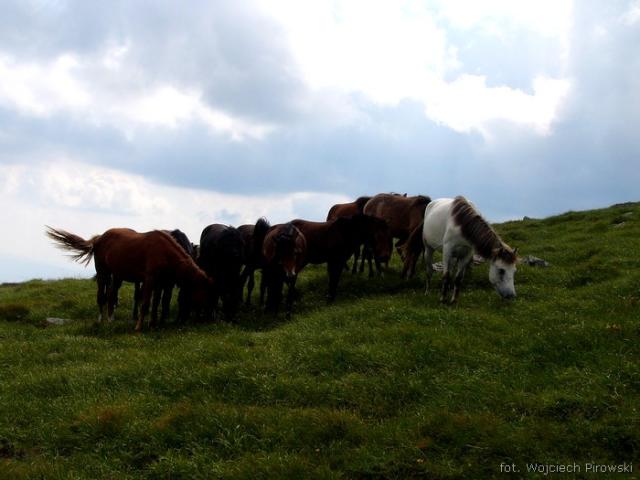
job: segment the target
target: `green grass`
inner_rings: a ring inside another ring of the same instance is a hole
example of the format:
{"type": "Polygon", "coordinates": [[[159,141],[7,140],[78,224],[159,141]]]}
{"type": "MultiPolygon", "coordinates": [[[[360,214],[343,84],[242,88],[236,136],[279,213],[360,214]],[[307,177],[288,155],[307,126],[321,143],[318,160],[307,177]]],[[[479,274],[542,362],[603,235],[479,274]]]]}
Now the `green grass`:
{"type": "Polygon", "coordinates": [[[423,296],[423,265],[413,281],[401,281],[397,257],[385,279],[344,275],[337,303],[325,306],[326,274],[322,268],[309,268],[298,281],[302,295],[292,320],[262,315],[256,307],[243,310],[236,324],[224,323],[172,326],[136,335],[130,322],[132,288],[123,287],[116,323],[96,325],[95,284],[89,280],[38,281],[0,286],[0,478],[489,478],[501,476],[498,465],[516,463],[526,476],[526,463],[618,463],[638,460],[640,443],[640,322],[640,204],[629,204],[588,212],[572,212],[548,219],[510,222],[495,226],[507,243],[550,262],[550,268],[520,266],[516,277],[517,301],[503,302],[488,284],[486,265],[475,268],[455,307],[440,306],[437,293],[423,296]],[[74,320],[65,326],[45,326],[44,319],[51,316],[74,320]]]}

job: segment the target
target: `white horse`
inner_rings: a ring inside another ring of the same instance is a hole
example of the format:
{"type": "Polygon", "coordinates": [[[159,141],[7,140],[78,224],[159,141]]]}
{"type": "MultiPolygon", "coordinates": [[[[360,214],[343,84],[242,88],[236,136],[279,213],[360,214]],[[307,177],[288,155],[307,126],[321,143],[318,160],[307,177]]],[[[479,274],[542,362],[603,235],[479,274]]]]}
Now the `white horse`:
{"type": "Polygon", "coordinates": [[[472,203],[467,201],[463,196],[453,198],[444,198],[433,200],[425,209],[424,222],[414,230],[406,244],[405,250],[407,257],[405,269],[411,273],[419,255],[424,247],[426,264],[426,283],[425,294],[428,293],[433,272],[432,260],[434,251],[442,249],[444,266],[441,301],[445,303],[452,282],[453,292],[449,303],[455,302],[466,270],[472,260],[474,251],[484,258],[490,261],[489,280],[501,297],[510,299],[516,297],[514,278],[516,270],[517,249],[513,249],[503,242],[497,234],[475,209],[472,203]]]}

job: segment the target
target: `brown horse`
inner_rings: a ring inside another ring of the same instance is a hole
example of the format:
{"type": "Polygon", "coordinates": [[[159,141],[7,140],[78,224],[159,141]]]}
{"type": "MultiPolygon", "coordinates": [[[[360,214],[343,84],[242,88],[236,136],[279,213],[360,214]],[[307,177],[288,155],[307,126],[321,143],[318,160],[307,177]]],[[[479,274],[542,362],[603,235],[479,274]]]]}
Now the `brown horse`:
{"type": "Polygon", "coordinates": [[[336,296],[339,279],[346,262],[362,244],[373,245],[377,262],[387,262],[391,253],[391,236],[385,221],[361,213],[347,218],[341,217],[329,222],[313,222],[299,219],[291,222],[301,230],[307,240],[307,255],[305,259],[305,264],[310,263],[314,264],[327,263],[329,278],[329,287],[328,300],[333,301],[336,296]]]}
{"type": "Polygon", "coordinates": [[[370,215],[383,219],[387,222],[390,228],[391,234],[394,238],[399,238],[396,244],[396,248],[400,253],[402,246],[414,229],[422,223],[425,209],[431,200],[430,197],[421,195],[408,197],[397,194],[377,194],[365,204],[364,213],[370,215]]]}
{"type": "Polygon", "coordinates": [[[97,302],[99,310],[99,322],[103,317],[104,307],[107,303],[109,320],[113,320],[118,290],[123,281],[134,282],[142,282],[142,303],[136,326],[136,331],[141,331],[145,317],[148,313],[153,293],[154,303],[150,325],[155,324],[158,304],[162,290],[169,285],[177,284],[181,289],[179,297],[179,320],[187,317],[192,303],[204,304],[213,285],[213,281],[198,267],[192,259],[169,234],[159,231],[140,233],[124,228],[115,228],[86,240],[72,233],[47,227],[46,234],[63,249],[75,252],[73,259],[86,265],[94,258],[97,283],[97,302]]]}
{"type": "MultiPolygon", "coordinates": [[[[178,229],[162,231],[172,236],[185,252],[195,261],[196,259],[196,252],[194,246],[190,241],[185,233],[178,229]]],[[[164,323],[169,314],[170,305],[174,284],[170,285],[167,285],[161,294],[161,307],[160,324],[164,323]]],[[[136,282],[134,285],[134,301],[132,315],[133,321],[137,320],[139,312],[139,304],[141,299],[142,291],[140,282],[136,282]]],[[[158,314],[154,312],[154,307],[156,307],[157,303],[154,298],[152,301],[152,318],[158,314]]]]}
{"type": "Polygon", "coordinates": [[[336,204],[332,206],[328,213],[327,217],[327,221],[335,220],[336,218],[343,217],[348,217],[357,214],[362,214],[365,204],[373,197],[367,196],[361,196],[352,202],[340,204],[336,204]]]}
{"type": "Polygon", "coordinates": [[[307,252],[307,245],[306,238],[298,228],[290,223],[275,225],[269,229],[264,239],[262,249],[263,258],[262,263],[263,267],[261,287],[260,303],[263,303],[265,288],[267,292],[267,299],[266,310],[276,314],[282,297],[282,290],[285,282],[288,287],[286,306],[287,317],[291,316],[293,302],[295,295],[295,284],[299,273],[304,266],[304,262],[307,252]]]}

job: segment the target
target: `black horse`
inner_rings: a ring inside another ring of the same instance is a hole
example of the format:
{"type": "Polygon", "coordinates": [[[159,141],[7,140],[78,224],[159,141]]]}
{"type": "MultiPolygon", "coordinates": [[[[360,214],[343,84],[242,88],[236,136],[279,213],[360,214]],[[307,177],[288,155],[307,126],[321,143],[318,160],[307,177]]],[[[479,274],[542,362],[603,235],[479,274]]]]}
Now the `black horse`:
{"type": "MultiPolygon", "coordinates": [[[[163,323],[169,315],[170,305],[174,285],[167,285],[161,292],[161,298],[156,298],[152,303],[152,315],[157,315],[157,306],[161,301],[161,308],[160,323],[163,323]]],[[[171,235],[181,248],[194,260],[196,259],[196,250],[185,233],[178,229],[170,230],[162,230],[171,235]]],[[[134,298],[132,319],[136,320],[138,316],[139,305],[142,293],[142,286],[140,282],[135,282],[134,287],[134,298]]]]}
{"type": "Polygon", "coordinates": [[[245,262],[245,243],[240,232],[236,228],[221,224],[213,224],[205,227],[200,238],[198,264],[208,275],[215,275],[218,280],[215,287],[212,302],[213,309],[217,309],[218,299],[222,299],[223,312],[228,319],[234,318],[242,295],[240,276],[242,266],[245,262]]]}
{"type": "MultiPolygon", "coordinates": [[[[247,289],[246,304],[250,305],[252,292],[255,284],[255,270],[263,266],[263,259],[262,250],[264,239],[270,227],[269,222],[264,218],[260,218],[255,225],[250,224],[242,225],[237,228],[243,239],[245,248],[244,255],[244,268],[241,274],[240,280],[242,289],[244,289],[244,285],[247,284],[247,289]]],[[[263,297],[261,297],[260,305],[263,303],[263,297]]]]}

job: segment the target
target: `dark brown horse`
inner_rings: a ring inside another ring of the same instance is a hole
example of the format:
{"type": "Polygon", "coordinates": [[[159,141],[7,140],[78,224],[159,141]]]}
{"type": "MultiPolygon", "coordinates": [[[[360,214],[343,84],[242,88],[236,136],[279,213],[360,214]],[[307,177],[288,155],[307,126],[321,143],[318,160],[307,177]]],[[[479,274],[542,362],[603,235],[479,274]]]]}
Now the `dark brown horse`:
{"type": "Polygon", "coordinates": [[[204,304],[213,285],[212,279],[207,276],[168,233],[160,231],[140,233],[124,228],[115,228],[86,240],[72,233],[47,227],[46,234],[62,248],[74,252],[73,259],[86,265],[93,259],[95,263],[97,286],[97,302],[99,310],[99,320],[102,320],[104,307],[106,303],[109,319],[113,319],[118,290],[123,281],[134,282],[142,282],[142,303],[136,326],[136,331],[141,331],[153,294],[155,303],[150,323],[155,325],[156,319],[153,314],[157,312],[157,304],[162,290],[168,285],[177,284],[181,289],[179,297],[179,319],[184,319],[188,314],[192,303],[199,305],[204,304]]]}
{"type": "Polygon", "coordinates": [[[305,237],[299,229],[290,223],[275,225],[269,229],[263,241],[262,253],[263,257],[262,261],[261,304],[263,300],[265,289],[267,290],[267,297],[266,310],[277,314],[282,297],[282,290],[285,283],[288,287],[286,306],[287,317],[291,316],[297,278],[299,273],[305,265],[304,261],[307,253],[307,243],[305,237]]]}
{"type": "Polygon", "coordinates": [[[338,283],[346,262],[362,244],[372,245],[377,261],[384,262],[388,261],[391,251],[391,237],[386,222],[371,216],[358,214],[347,218],[341,217],[329,222],[313,222],[299,219],[292,222],[303,234],[307,241],[307,255],[305,259],[305,264],[311,263],[316,264],[327,263],[329,278],[329,285],[328,300],[333,301],[336,297],[338,283]]]}
{"type": "MultiPolygon", "coordinates": [[[[365,204],[373,197],[367,196],[361,196],[352,202],[333,205],[329,211],[327,217],[327,221],[331,221],[342,217],[346,218],[358,214],[362,214],[365,204]]],[[[366,252],[369,252],[370,246],[364,244],[361,248],[357,248],[354,253],[354,261],[352,269],[352,274],[356,274],[358,260],[362,253],[362,260],[359,271],[362,273],[364,269],[364,264],[366,252]]],[[[367,258],[369,259],[369,276],[373,276],[371,260],[372,256],[370,254],[367,258]]]]}
{"type": "Polygon", "coordinates": [[[217,308],[218,300],[222,298],[222,305],[225,316],[229,319],[234,317],[241,299],[241,292],[240,275],[244,260],[245,246],[240,232],[234,227],[221,224],[212,224],[203,229],[200,240],[200,253],[198,259],[198,265],[209,275],[216,279],[216,285],[213,291],[212,302],[213,308],[217,308]]]}
{"type": "Polygon", "coordinates": [[[264,218],[260,218],[255,225],[249,224],[239,226],[237,229],[243,239],[245,248],[244,257],[244,268],[241,274],[240,282],[243,290],[246,282],[247,284],[247,291],[246,304],[249,305],[255,282],[254,278],[255,274],[255,270],[262,267],[263,260],[262,249],[264,239],[270,227],[269,222],[264,218]]]}
{"type": "Polygon", "coordinates": [[[386,221],[390,228],[391,234],[394,238],[397,238],[396,248],[400,252],[403,244],[416,227],[422,223],[425,209],[431,200],[430,197],[421,195],[408,197],[397,194],[377,194],[365,204],[364,213],[370,215],[380,218],[386,221]]]}
{"type": "Polygon", "coordinates": [[[335,220],[337,218],[344,217],[348,217],[357,214],[363,213],[364,205],[373,197],[367,196],[361,196],[352,202],[340,204],[336,204],[332,206],[328,213],[327,217],[327,221],[335,220]]]}

